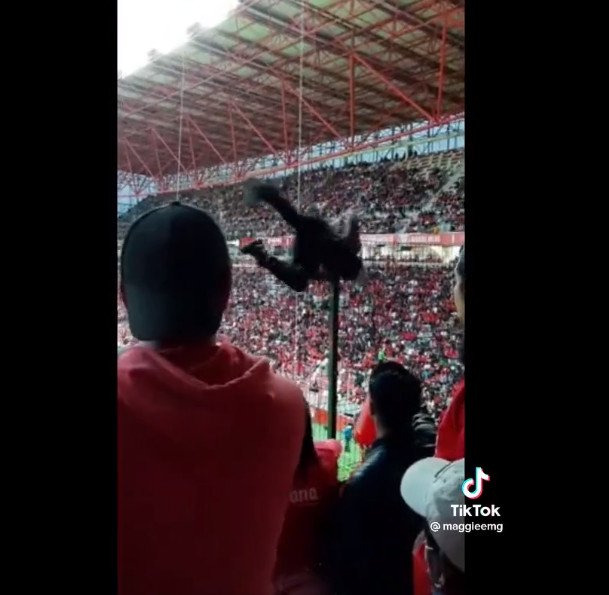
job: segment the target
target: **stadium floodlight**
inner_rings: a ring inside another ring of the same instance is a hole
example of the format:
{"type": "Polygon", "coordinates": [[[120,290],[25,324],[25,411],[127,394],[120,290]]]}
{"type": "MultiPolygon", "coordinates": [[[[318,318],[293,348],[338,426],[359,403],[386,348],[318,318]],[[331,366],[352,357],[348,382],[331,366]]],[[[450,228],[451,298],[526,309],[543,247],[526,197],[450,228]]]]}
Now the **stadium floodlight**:
{"type": "Polygon", "coordinates": [[[150,61],[152,52],[157,56],[171,52],[187,42],[190,37],[206,29],[211,29],[225,20],[231,11],[239,4],[239,0],[216,0],[212,1],[192,0],[117,0],[118,69],[124,77],[145,66],[150,61]]]}

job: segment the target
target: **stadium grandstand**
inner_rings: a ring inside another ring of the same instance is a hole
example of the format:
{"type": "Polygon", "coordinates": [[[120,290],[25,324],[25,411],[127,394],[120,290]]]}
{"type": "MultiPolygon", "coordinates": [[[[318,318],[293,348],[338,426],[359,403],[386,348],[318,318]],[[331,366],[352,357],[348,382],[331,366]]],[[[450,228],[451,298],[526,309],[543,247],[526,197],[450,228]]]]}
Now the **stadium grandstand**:
{"type": "MultiPolygon", "coordinates": [[[[295,294],[238,251],[252,239],[262,239],[279,257],[289,251],[291,232],[271,209],[246,207],[243,198],[243,182],[249,178],[273,178],[301,210],[314,205],[325,219],[336,221],[348,211],[359,218],[367,282],[342,285],[338,349],[338,434],[357,418],[365,398],[369,372],[377,362],[394,358],[422,378],[427,408],[437,420],[462,372],[458,354],[457,320],[452,301],[451,271],[464,239],[464,2],[443,0],[241,0],[222,23],[211,29],[191,26],[187,43],[169,54],[151,53],[147,65],[118,80],[118,254],[127,228],[141,214],[177,199],[212,213],[229,241],[233,263],[233,293],[220,333],[254,353],[267,356],[275,369],[299,382],[315,412],[315,436],[326,436],[328,402],[329,315],[330,287],[317,281],[303,294],[295,294]]],[[[120,297],[117,305],[119,347],[134,344],[120,297]]],[[[341,455],[341,476],[346,477],[360,460],[361,452],[354,447],[341,455]]]]}

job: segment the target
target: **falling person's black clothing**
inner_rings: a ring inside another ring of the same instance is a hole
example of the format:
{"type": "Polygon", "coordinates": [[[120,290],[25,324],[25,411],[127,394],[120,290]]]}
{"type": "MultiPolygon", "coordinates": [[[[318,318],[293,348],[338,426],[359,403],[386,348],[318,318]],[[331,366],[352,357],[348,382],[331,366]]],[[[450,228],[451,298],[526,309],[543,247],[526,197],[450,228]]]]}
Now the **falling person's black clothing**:
{"type": "Polygon", "coordinates": [[[345,236],[338,235],[327,222],[316,216],[300,214],[280,193],[276,187],[270,184],[253,180],[246,183],[246,202],[253,204],[264,202],[275,209],[288,224],[295,230],[296,234],[292,247],[292,261],[285,261],[271,256],[265,251],[262,241],[258,240],[242,248],[242,252],[254,256],[260,266],[267,269],[280,280],[296,291],[300,292],[305,290],[310,280],[356,280],[362,267],[362,262],[357,254],[360,248],[358,225],[353,217],[345,236]]]}

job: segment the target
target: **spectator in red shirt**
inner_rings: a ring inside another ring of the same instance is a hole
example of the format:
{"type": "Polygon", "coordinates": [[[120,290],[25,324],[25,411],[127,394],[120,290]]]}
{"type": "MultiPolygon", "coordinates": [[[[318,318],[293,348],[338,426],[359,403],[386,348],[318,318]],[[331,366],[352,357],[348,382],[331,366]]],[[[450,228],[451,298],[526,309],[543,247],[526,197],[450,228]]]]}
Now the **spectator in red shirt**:
{"type": "MultiPolygon", "coordinates": [[[[435,456],[451,461],[465,457],[465,384],[462,380],[457,386],[452,400],[442,418],[438,430],[438,438],[435,456]]],[[[456,308],[461,323],[465,324],[465,249],[462,248],[455,271],[454,298],[456,308]]]]}
{"type": "Polygon", "coordinates": [[[125,239],[121,259],[121,289],[133,335],[141,341],[118,356],[118,593],[124,595],[266,595],[273,592],[272,580],[277,547],[304,433],[303,396],[297,385],[272,373],[268,360],[250,355],[233,345],[216,341],[216,336],[230,294],[231,266],[226,242],[218,225],[203,211],[176,203],[149,212],[133,223],[125,239]]]}
{"type": "MultiPolygon", "coordinates": [[[[455,389],[455,393],[448,408],[444,413],[439,424],[435,454],[436,457],[450,461],[454,461],[465,457],[465,384],[462,380],[455,389]]],[[[414,587],[414,595],[431,595],[431,587],[424,552],[424,545],[420,544],[415,548],[413,565],[414,587]]],[[[461,323],[465,324],[465,250],[463,246],[455,271],[454,296],[455,304],[461,323]]]]}
{"type": "Polygon", "coordinates": [[[299,463],[290,495],[290,502],[286,515],[278,548],[275,575],[276,595],[331,595],[330,589],[322,577],[324,573],[321,563],[326,546],[328,523],[330,515],[338,497],[339,486],[338,477],[338,461],[341,451],[341,444],[336,440],[327,440],[314,443],[312,435],[312,423],[309,409],[306,405],[305,433],[299,463]]]}

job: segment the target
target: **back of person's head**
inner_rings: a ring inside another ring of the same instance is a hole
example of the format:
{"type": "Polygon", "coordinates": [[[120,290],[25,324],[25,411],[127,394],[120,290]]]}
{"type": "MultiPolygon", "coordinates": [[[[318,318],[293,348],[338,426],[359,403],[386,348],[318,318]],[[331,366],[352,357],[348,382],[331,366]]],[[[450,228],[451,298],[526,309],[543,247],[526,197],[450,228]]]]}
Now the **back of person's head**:
{"type": "Polygon", "coordinates": [[[394,372],[398,374],[409,374],[402,364],[394,360],[386,360],[376,365],[373,369],[371,373],[370,380],[384,372],[394,372]]]}
{"type": "Polygon", "coordinates": [[[121,256],[121,293],[126,306],[132,333],[138,340],[160,342],[190,342],[212,337],[218,330],[229,298],[231,283],[231,263],[224,235],[213,218],[202,210],[175,202],[148,212],[136,220],[130,227],[123,244],[121,256]]]}
{"type": "Polygon", "coordinates": [[[382,371],[374,370],[369,385],[371,413],[375,418],[378,425],[386,432],[394,436],[410,434],[412,427],[412,418],[421,410],[421,384],[419,379],[399,364],[394,365],[398,362],[384,362],[382,371]]]}

